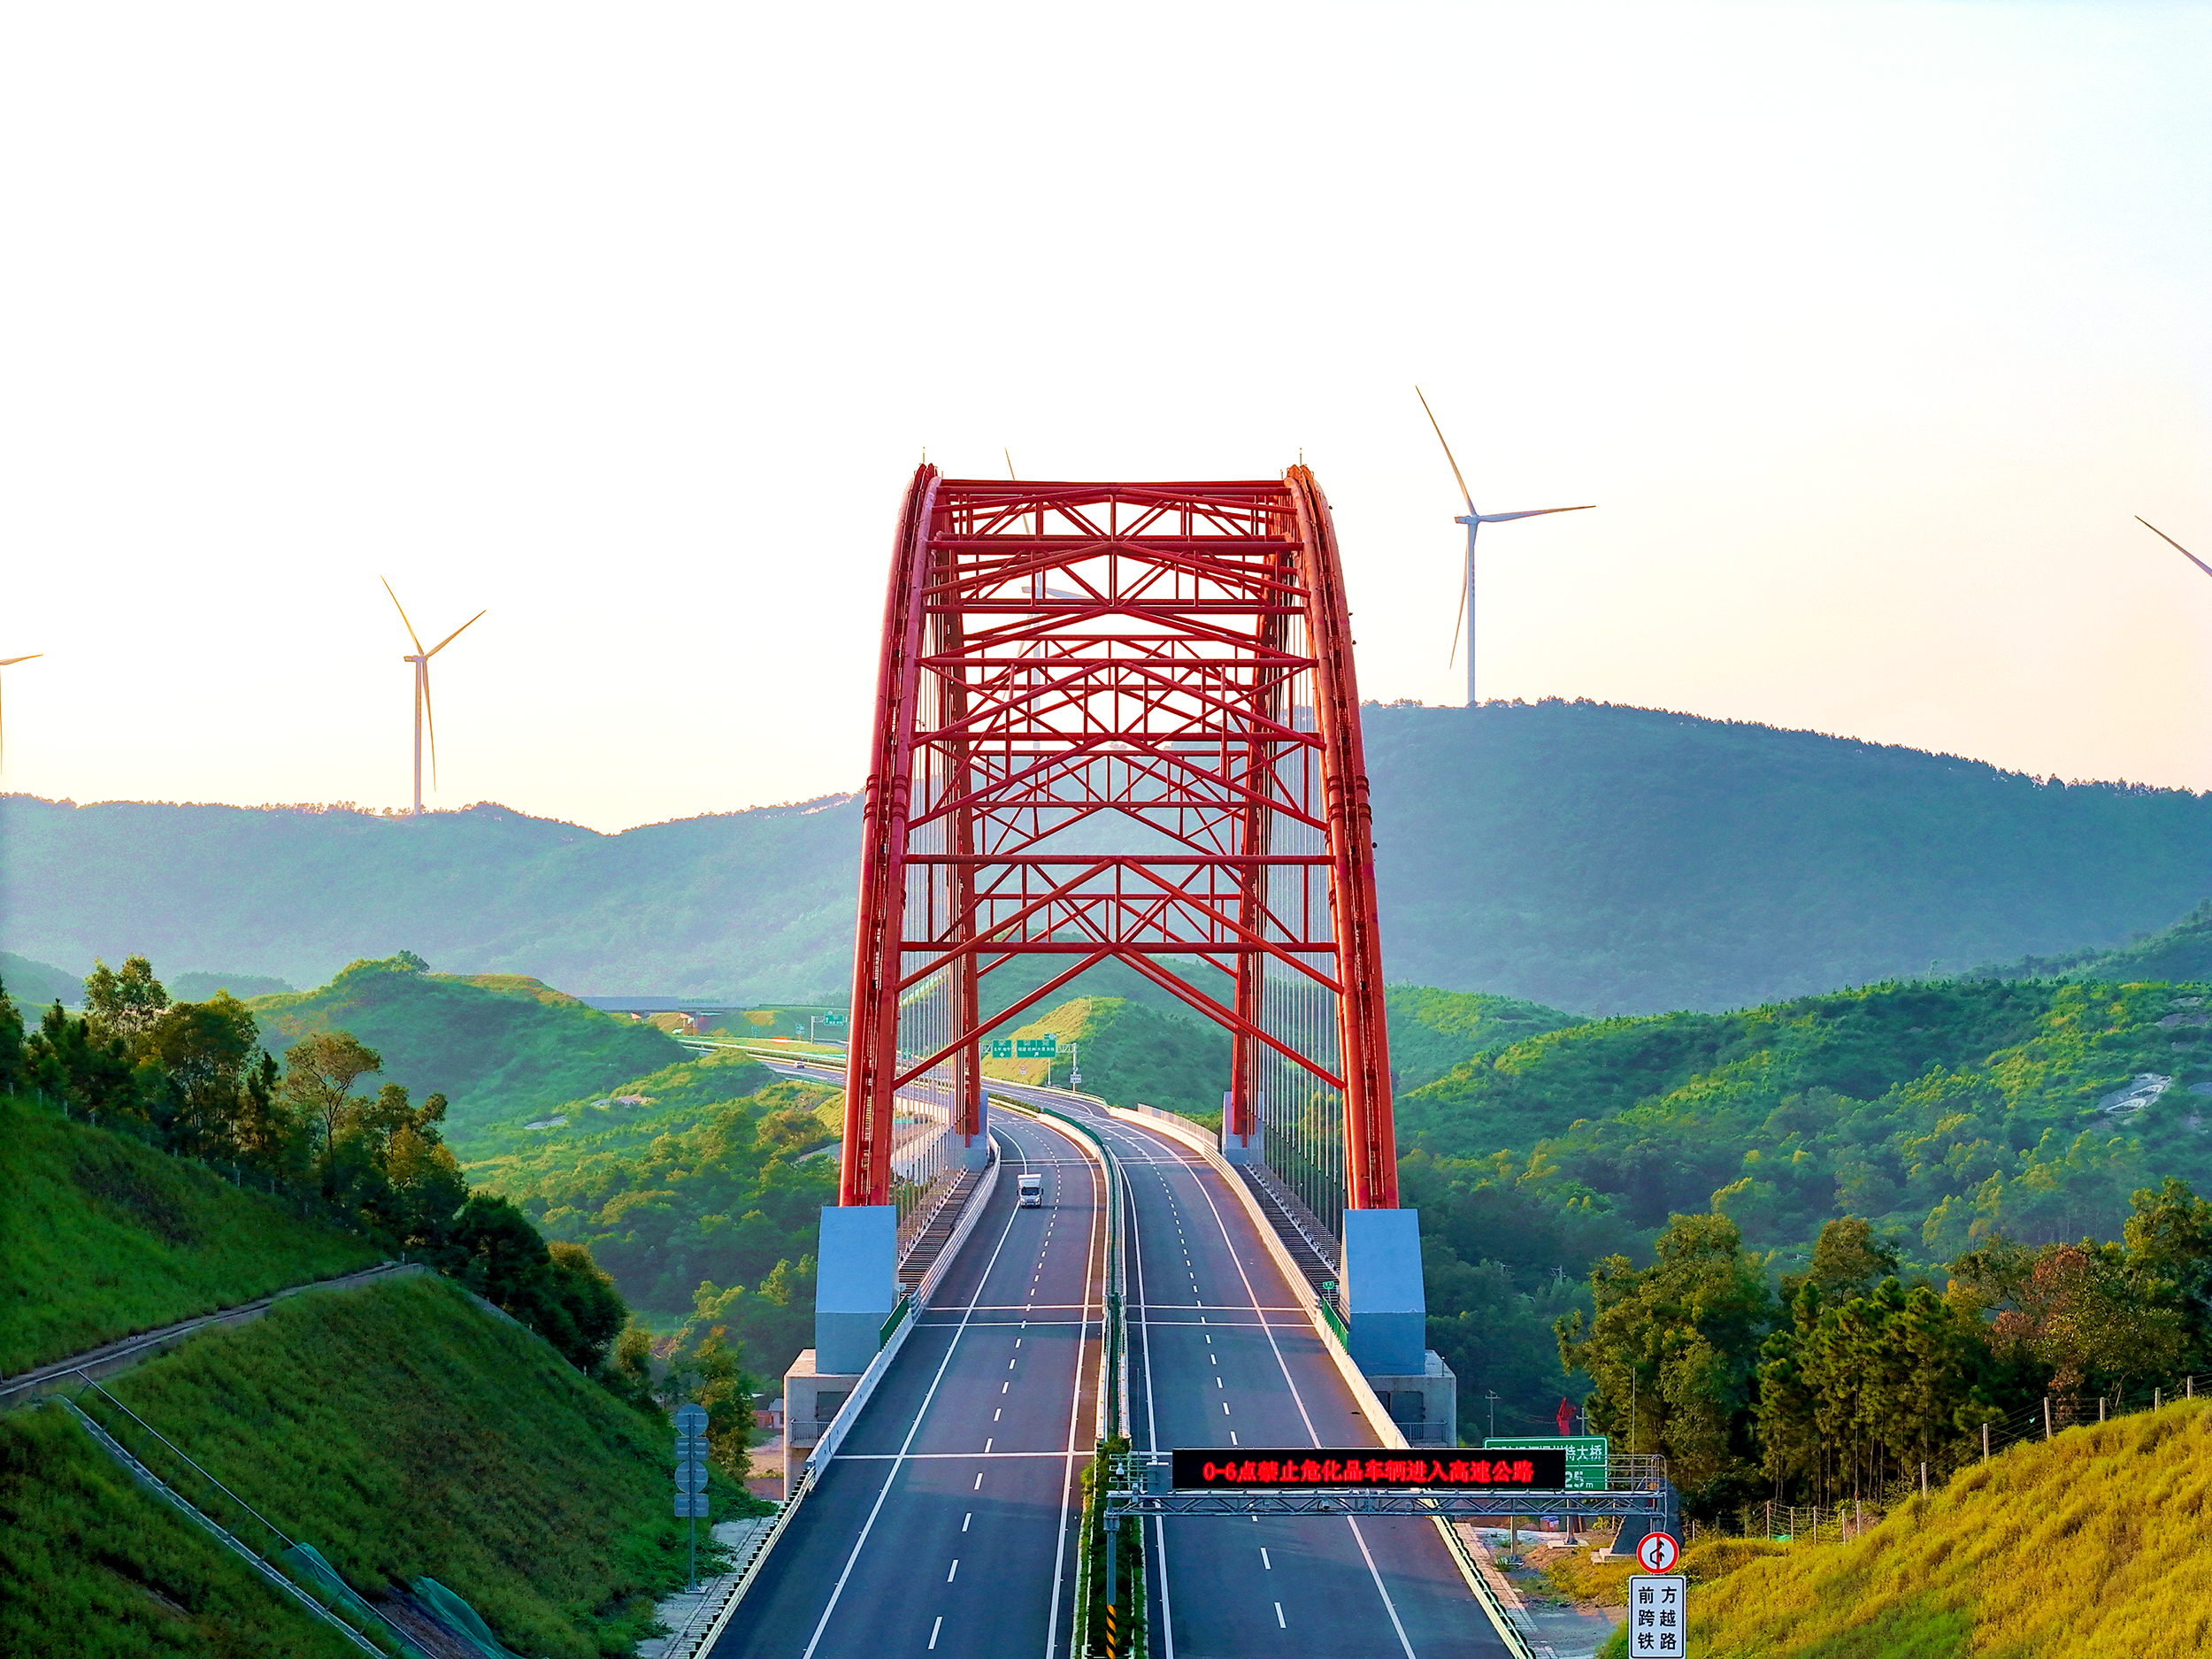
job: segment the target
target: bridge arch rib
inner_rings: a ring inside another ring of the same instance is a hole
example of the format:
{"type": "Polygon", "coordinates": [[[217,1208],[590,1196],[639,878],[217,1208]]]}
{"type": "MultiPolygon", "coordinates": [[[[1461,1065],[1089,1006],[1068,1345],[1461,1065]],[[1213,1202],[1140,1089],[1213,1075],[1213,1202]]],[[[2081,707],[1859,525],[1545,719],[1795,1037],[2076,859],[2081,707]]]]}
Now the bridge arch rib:
{"type": "Polygon", "coordinates": [[[1370,815],[1349,618],[1333,521],[1321,486],[1303,465],[1268,480],[1116,483],[947,479],[925,464],[903,499],[889,572],[864,817],[840,1203],[881,1206],[922,1192],[936,1170],[981,1157],[983,1043],[1094,965],[1118,961],[1230,1033],[1223,1141],[1233,1155],[1262,1156],[1320,1213],[1396,1208],[1397,1187],[1370,815]],[[1027,958],[1018,994],[986,998],[988,977],[1027,958]]]}

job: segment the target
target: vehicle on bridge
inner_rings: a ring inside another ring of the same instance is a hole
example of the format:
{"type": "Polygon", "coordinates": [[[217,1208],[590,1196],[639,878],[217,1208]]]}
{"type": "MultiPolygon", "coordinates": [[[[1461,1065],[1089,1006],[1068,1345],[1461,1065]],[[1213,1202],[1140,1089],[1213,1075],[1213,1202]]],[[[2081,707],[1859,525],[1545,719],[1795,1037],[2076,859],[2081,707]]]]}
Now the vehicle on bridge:
{"type": "Polygon", "coordinates": [[[1018,1182],[1019,1202],[1022,1207],[1042,1207],[1042,1176],[1034,1173],[1020,1175],[1018,1182]]]}

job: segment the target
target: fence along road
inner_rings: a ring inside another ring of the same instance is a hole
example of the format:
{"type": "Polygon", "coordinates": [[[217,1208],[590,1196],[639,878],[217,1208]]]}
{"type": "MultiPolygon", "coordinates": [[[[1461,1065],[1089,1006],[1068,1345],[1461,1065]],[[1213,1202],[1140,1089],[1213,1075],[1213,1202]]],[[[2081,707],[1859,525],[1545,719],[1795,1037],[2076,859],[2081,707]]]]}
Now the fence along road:
{"type": "MultiPolygon", "coordinates": [[[[1311,1325],[1306,1286],[1286,1283],[1239,1199],[1212,1167],[1169,1138],[1100,1115],[1090,1121],[1123,1163],[1128,1193],[1132,1419],[1136,1449],[1380,1444],[1311,1325]]],[[[1508,1652],[1430,1521],[1409,1517],[1247,1518],[1156,1518],[1150,1540],[1153,1649],[1158,1659],[1252,1653],[1420,1659],[1503,1656],[1508,1652]]]]}
{"type": "Polygon", "coordinates": [[[1009,1178],[1031,1171],[1045,1175],[1045,1205],[1026,1210],[1016,1204],[1017,1179],[1003,1179],[937,1295],[782,1538],[711,1652],[715,1659],[825,1659],[933,1653],[951,1659],[1068,1655],[1080,1494],[1078,1472],[1094,1448],[1102,1297],[1103,1191],[1096,1164],[1066,1133],[1008,1116],[993,1125],[1009,1178]]]}

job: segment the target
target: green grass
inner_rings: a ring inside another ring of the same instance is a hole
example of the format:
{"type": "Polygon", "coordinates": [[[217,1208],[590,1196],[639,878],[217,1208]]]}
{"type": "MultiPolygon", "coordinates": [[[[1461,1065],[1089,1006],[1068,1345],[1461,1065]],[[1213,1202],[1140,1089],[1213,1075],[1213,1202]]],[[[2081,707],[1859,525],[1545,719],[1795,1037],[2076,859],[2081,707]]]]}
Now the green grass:
{"type": "MultiPolygon", "coordinates": [[[[109,1383],[115,1395],[276,1525],[321,1550],[355,1587],[372,1596],[426,1573],[465,1596],[517,1652],[567,1659],[627,1652],[648,1631],[653,1599],[676,1587],[685,1571],[685,1527],[670,1516],[667,1423],[616,1402],[523,1330],[483,1314],[449,1281],[424,1277],[290,1299],[251,1324],[210,1332],[109,1383]]],[[[753,1504],[717,1477],[716,1518],[753,1504]]],[[[88,1398],[87,1407],[104,1421],[115,1413],[88,1398]]]]}
{"type": "Polygon", "coordinates": [[[297,1218],[281,1202],[234,1187],[214,1174],[119,1135],[67,1121],[46,1110],[0,1094],[0,1372],[13,1373],[123,1336],[256,1298],[279,1288],[372,1265],[381,1254],[359,1238],[297,1218]]]}
{"type": "MultiPolygon", "coordinates": [[[[1686,1551],[1684,1568],[1692,1576],[1690,1650],[1709,1659],[1921,1659],[1971,1653],[2016,1657],[2063,1654],[2070,1659],[2136,1659],[2137,1655],[2203,1653],[2212,1648],[2212,1553],[2202,1547],[2203,1516],[2212,1499],[2212,1410],[2199,1403],[2069,1431],[2047,1444],[2027,1444],[1962,1471],[1925,1502],[1910,1499],[1849,1545],[1747,1546],[1723,1540],[1686,1551]]],[[[1625,1653],[1624,1637],[1603,1651],[1625,1653]]]]}
{"type": "Polygon", "coordinates": [[[0,1651],[13,1655],[68,1655],[71,1659],[134,1659],[146,1655],[299,1655],[303,1659],[359,1659],[358,1649],[276,1592],[208,1534],[140,1488],[56,1403],[0,1417],[0,1651]]]}

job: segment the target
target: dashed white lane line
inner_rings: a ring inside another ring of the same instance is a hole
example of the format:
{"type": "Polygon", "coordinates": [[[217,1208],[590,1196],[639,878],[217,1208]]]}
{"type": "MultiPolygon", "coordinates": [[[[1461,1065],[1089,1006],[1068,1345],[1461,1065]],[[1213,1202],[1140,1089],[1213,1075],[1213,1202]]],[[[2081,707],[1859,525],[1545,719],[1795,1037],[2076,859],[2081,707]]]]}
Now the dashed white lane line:
{"type": "Polygon", "coordinates": [[[942,1616],[938,1616],[933,1623],[928,1644],[928,1650],[934,1650],[942,1622],[942,1616]]]}
{"type": "Polygon", "coordinates": [[[959,1562],[959,1558],[953,1558],[948,1574],[947,1583],[951,1583],[956,1575],[959,1562]]]}
{"type": "Polygon", "coordinates": [[[1284,1616],[1282,1604],[1278,1601],[1274,1604],[1279,1628],[1286,1629],[1286,1621],[1284,1616]]]}

